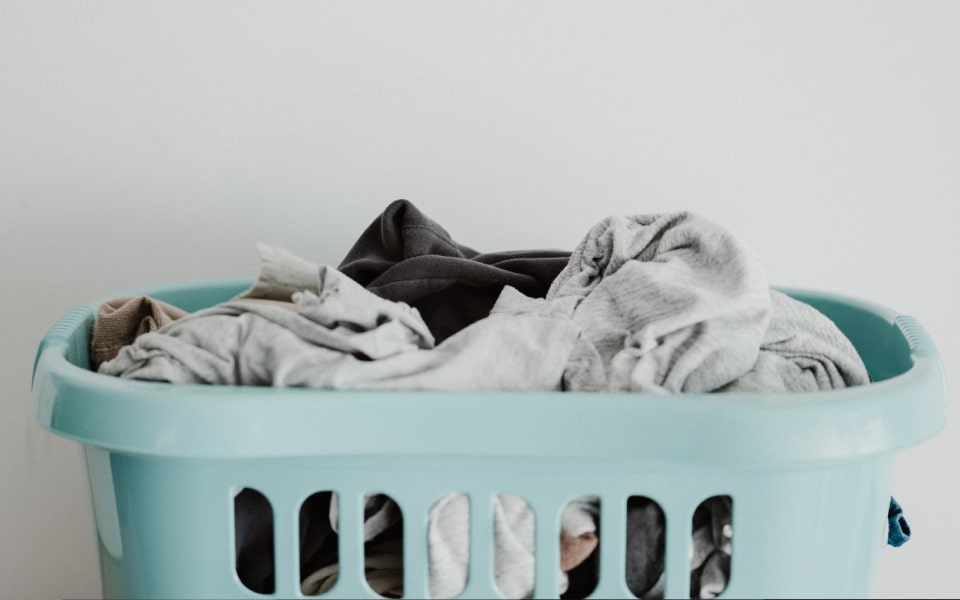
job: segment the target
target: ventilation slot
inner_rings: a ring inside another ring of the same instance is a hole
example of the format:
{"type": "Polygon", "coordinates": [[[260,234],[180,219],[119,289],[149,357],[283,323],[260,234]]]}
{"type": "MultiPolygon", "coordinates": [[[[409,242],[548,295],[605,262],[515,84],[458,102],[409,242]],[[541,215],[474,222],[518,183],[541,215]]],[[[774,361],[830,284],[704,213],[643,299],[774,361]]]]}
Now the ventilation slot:
{"type": "Polygon", "coordinates": [[[234,492],[234,519],[236,559],[235,564],[236,573],[241,583],[253,592],[270,595],[275,589],[274,562],[274,523],[272,506],[263,494],[253,488],[240,488],[234,492]]]}
{"type": "Polygon", "coordinates": [[[508,493],[498,493],[494,500],[494,555],[495,585],[503,597],[510,599],[532,597],[534,589],[535,565],[535,515],[529,504],[523,497],[508,493]]]}
{"type": "Polygon", "coordinates": [[[691,598],[716,598],[726,589],[729,580],[732,554],[733,523],[732,518],[732,498],[726,495],[709,497],[697,507],[692,520],[692,547],[690,568],[691,576],[691,598]]]}
{"type": "Polygon", "coordinates": [[[374,592],[386,598],[398,598],[403,596],[403,518],[401,509],[390,496],[380,493],[367,493],[364,498],[364,523],[363,527],[364,545],[364,570],[367,583],[374,592]]]}
{"type": "Polygon", "coordinates": [[[561,520],[560,543],[560,591],[562,600],[575,600],[585,598],[594,591],[599,581],[600,498],[596,496],[579,496],[568,503],[563,512],[561,520]]]}
{"type": "Polygon", "coordinates": [[[470,545],[470,499],[466,494],[459,492],[446,494],[435,503],[430,511],[428,528],[429,568],[429,597],[433,599],[455,598],[464,591],[469,577],[470,545]]]}
{"type": "Polygon", "coordinates": [[[316,596],[324,594],[330,590],[337,581],[339,559],[338,536],[338,517],[335,511],[336,503],[336,493],[328,491],[321,491],[313,494],[302,503],[299,513],[299,527],[300,569],[301,592],[308,596],[316,596]]]}
{"type": "Polygon", "coordinates": [[[627,501],[626,572],[626,580],[628,588],[635,596],[644,600],[663,599],[665,582],[664,566],[665,546],[665,519],[663,510],[657,502],[645,496],[632,496],[627,501]]]}

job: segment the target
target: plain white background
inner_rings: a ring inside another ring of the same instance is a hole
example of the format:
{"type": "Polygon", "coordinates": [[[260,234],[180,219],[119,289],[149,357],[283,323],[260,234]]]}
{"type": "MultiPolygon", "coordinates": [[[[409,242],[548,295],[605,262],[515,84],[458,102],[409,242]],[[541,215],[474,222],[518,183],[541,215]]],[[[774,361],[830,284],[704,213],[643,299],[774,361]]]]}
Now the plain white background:
{"type": "MultiPolygon", "coordinates": [[[[281,245],[319,262],[337,263],[365,226],[396,198],[409,198],[460,241],[483,251],[544,247],[571,249],[591,225],[607,215],[686,210],[703,212],[742,238],[766,266],[770,283],[817,288],[871,299],[919,318],[940,348],[953,388],[960,386],[957,265],[960,248],[960,4],[906,2],[663,4],[620,2],[253,3],[0,1],[0,255],[4,324],[0,354],[3,417],[0,421],[0,596],[7,598],[95,597],[100,593],[92,527],[78,446],[37,428],[30,418],[30,373],[37,341],[67,308],[139,286],[183,279],[256,275],[258,240],[281,245]]],[[[885,548],[876,593],[882,597],[957,597],[958,410],[954,400],[947,429],[932,441],[898,455],[895,494],[904,506],[915,537],[901,549],[885,548]]]]}

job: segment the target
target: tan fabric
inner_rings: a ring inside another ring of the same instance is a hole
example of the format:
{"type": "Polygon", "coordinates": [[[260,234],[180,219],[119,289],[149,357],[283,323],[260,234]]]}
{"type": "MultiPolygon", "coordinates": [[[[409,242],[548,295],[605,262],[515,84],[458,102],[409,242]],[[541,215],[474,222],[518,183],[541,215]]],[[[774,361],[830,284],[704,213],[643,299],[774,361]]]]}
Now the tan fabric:
{"type": "Polygon", "coordinates": [[[132,343],[140,335],[157,330],[169,323],[188,314],[179,308],[147,296],[122,296],[107,301],[101,304],[91,332],[90,349],[90,360],[92,369],[97,370],[101,363],[114,359],[121,348],[132,343]]]}
{"type": "Polygon", "coordinates": [[[561,570],[567,572],[572,570],[586,560],[598,545],[598,538],[596,533],[592,532],[587,532],[577,536],[572,536],[561,529],[560,537],[561,551],[561,570]]]}

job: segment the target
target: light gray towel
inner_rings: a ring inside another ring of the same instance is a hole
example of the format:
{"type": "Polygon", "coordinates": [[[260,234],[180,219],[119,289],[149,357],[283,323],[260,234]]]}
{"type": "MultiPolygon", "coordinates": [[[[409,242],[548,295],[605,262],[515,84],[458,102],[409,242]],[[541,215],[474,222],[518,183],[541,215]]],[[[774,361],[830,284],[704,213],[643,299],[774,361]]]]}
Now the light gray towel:
{"type": "Polygon", "coordinates": [[[757,361],[751,370],[719,391],[728,392],[756,392],[760,393],[787,392],[797,393],[836,389],[869,383],[869,378],[865,365],[853,345],[831,320],[808,304],[798,301],[776,290],[771,290],[772,318],[763,339],[757,361]]]}
{"type": "Polygon", "coordinates": [[[606,371],[600,373],[593,362],[572,361],[565,375],[566,389],[653,392],[710,392],[737,379],[754,365],[769,320],[770,302],[767,286],[760,265],[740,242],[720,227],[699,215],[685,213],[607,218],[595,225],[575,249],[567,266],[554,281],[547,294],[547,300],[575,299],[572,317],[595,348],[606,371]]]}

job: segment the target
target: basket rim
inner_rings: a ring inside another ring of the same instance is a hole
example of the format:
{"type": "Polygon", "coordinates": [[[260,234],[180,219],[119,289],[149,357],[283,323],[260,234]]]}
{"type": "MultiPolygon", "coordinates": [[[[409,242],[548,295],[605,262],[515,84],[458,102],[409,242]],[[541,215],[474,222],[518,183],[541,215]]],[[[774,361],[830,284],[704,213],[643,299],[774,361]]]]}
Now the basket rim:
{"type": "MultiPolygon", "coordinates": [[[[748,393],[649,395],[631,393],[559,392],[472,392],[302,389],[176,384],[121,379],[92,372],[73,363],[101,300],[72,308],[48,331],[38,347],[33,379],[33,417],[39,425],[58,435],[117,452],[186,458],[264,458],[293,456],[398,454],[650,460],[746,468],[793,468],[869,459],[919,444],[945,427],[947,392],[943,368],[936,347],[917,320],[870,301],[822,291],[775,286],[779,290],[803,301],[837,303],[875,315],[908,345],[912,364],[904,373],[868,385],[808,394],[748,393]]],[[[161,299],[201,292],[207,298],[231,295],[250,286],[250,279],[217,279],[179,282],[130,290],[122,295],[144,294],[161,299]]]]}

